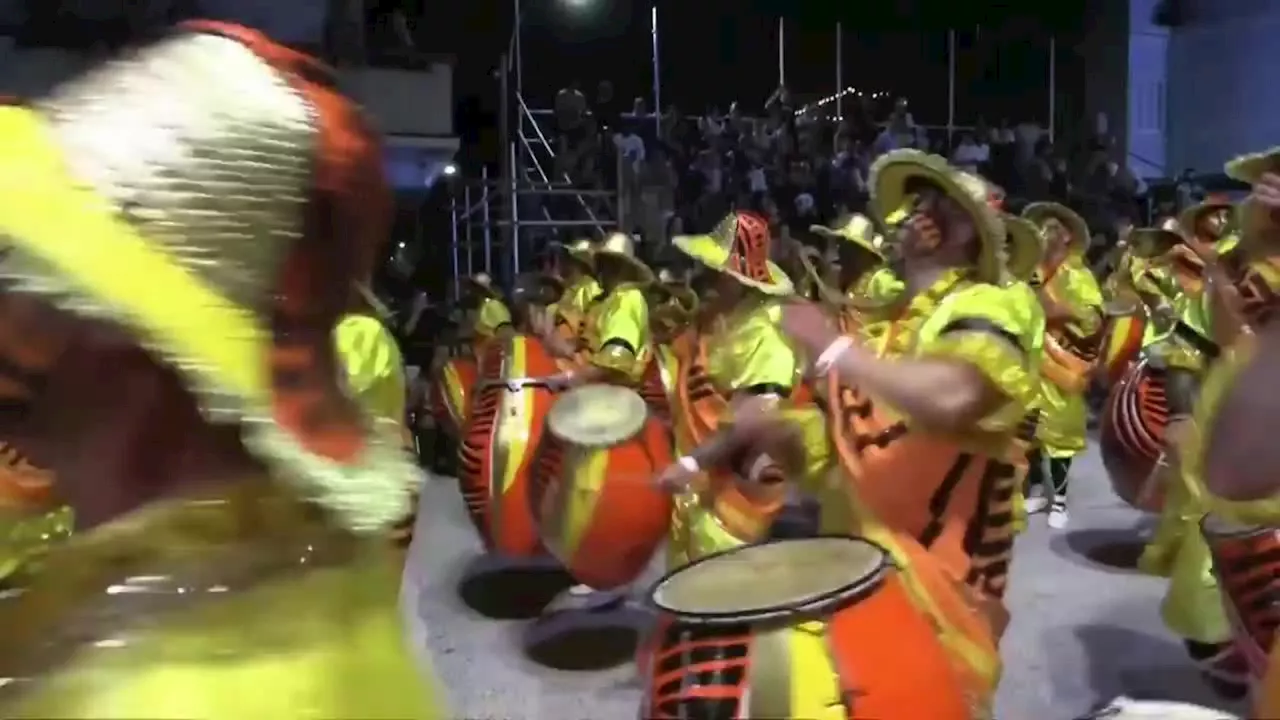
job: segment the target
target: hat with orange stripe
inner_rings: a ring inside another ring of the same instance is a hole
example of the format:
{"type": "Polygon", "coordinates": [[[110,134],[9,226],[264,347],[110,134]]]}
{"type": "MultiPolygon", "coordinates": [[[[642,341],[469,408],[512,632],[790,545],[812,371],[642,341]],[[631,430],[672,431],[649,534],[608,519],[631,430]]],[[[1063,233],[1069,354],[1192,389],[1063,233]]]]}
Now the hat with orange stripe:
{"type": "Polygon", "coordinates": [[[771,233],[768,221],[760,214],[744,211],[735,211],[719,222],[710,234],[673,237],[674,246],[703,265],[732,277],[741,284],[769,295],[783,296],[794,294],[793,284],[785,272],[770,260],[771,233]]]}
{"type": "Polygon", "coordinates": [[[40,296],[63,311],[119,324],[159,357],[179,370],[212,422],[240,425],[245,446],[305,500],[318,503],[354,531],[380,531],[403,517],[419,470],[402,450],[396,428],[367,417],[339,388],[331,332],[346,306],[351,282],[367,280],[387,231],[390,202],[378,139],[358,108],[340,96],[331,70],[242,27],[199,22],[164,40],[71,80],[28,107],[0,107],[0,241],[7,245],[0,271],[12,290],[40,296]]]}

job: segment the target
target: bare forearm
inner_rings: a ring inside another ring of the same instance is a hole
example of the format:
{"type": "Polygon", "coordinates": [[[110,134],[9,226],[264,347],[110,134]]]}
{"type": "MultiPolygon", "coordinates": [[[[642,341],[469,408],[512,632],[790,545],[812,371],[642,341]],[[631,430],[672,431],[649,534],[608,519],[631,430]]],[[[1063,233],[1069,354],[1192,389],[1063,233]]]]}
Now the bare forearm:
{"type": "Polygon", "coordinates": [[[883,360],[862,348],[854,347],[841,355],[832,368],[845,383],[858,386],[870,394],[883,400],[921,426],[943,432],[955,432],[969,429],[983,418],[987,411],[985,382],[980,373],[965,364],[946,360],[883,360]]]}

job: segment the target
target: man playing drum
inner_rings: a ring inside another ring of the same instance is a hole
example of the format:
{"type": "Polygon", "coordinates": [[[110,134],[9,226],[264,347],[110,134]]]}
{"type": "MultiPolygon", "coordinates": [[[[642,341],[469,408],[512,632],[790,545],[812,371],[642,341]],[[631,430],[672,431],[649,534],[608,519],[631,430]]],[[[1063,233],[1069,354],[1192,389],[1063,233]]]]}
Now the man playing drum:
{"type": "Polygon", "coordinates": [[[1027,500],[1026,511],[1034,514],[1048,507],[1050,527],[1064,528],[1069,520],[1067,501],[1068,477],[1072,459],[1086,448],[1087,414],[1086,394],[1099,347],[1103,325],[1101,292],[1096,280],[1083,260],[1090,240],[1088,226],[1077,213],[1057,203],[1033,203],[1023,210],[1023,216],[1038,226],[1046,241],[1045,256],[1033,279],[1046,315],[1047,331],[1040,383],[1040,410],[1036,444],[1039,451],[1032,459],[1029,471],[1033,493],[1027,500]]]}
{"type": "Polygon", "coordinates": [[[593,275],[592,245],[590,240],[584,239],[557,248],[557,266],[565,288],[558,300],[549,308],[553,325],[558,335],[568,341],[577,342],[582,335],[582,324],[588,309],[601,293],[600,285],[593,275]]]}
{"type": "MultiPolygon", "coordinates": [[[[591,250],[591,257],[601,292],[588,309],[582,325],[580,339],[576,341],[567,340],[546,322],[540,329],[543,340],[554,355],[576,361],[576,366],[548,379],[551,385],[562,390],[595,383],[611,383],[639,389],[652,356],[650,318],[647,289],[655,281],[654,272],[636,257],[633,240],[628,234],[614,232],[591,250]]],[[[548,607],[548,612],[613,606],[622,600],[622,594],[599,592],[579,584],[548,607]]]]}
{"type": "Polygon", "coordinates": [[[677,487],[691,480],[694,468],[719,466],[739,447],[756,447],[786,459],[788,446],[804,448],[795,465],[802,486],[822,500],[821,530],[862,535],[886,547],[903,572],[918,608],[932,618],[975,718],[987,714],[1000,668],[996,643],[1005,619],[999,600],[1005,586],[1013,538],[1011,502],[1017,470],[1009,463],[1018,427],[1036,397],[1035,348],[1043,317],[1028,295],[1003,287],[1006,232],[999,212],[989,206],[983,181],[951,168],[943,159],[915,151],[894,151],[877,160],[872,175],[876,201],[903,223],[898,236],[909,303],[871,347],[835,332],[822,309],[798,302],[784,309],[783,326],[800,349],[816,359],[814,374],[828,385],[829,421],[801,408],[775,414],[743,411],[724,444],[702,446],[660,479],[677,487]]]}
{"type": "MultiPolygon", "coordinates": [[[[1181,472],[1177,480],[1186,483],[1190,492],[1201,496],[1216,526],[1229,530],[1227,537],[1211,533],[1208,518],[1204,527],[1212,545],[1233,535],[1268,540],[1259,547],[1275,548],[1276,527],[1280,527],[1280,481],[1276,480],[1280,457],[1273,427],[1280,418],[1280,375],[1280,329],[1272,323],[1264,327],[1247,323],[1236,293],[1215,287],[1225,278],[1210,265],[1210,295],[1221,295],[1213,304],[1214,324],[1225,316],[1235,338],[1219,333],[1227,350],[1206,375],[1189,432],[1183,436],[1181,472]]],[[[1254,674],[1266,673],[1254,687],[1252,719],[1280,718],[1280,667],[1274,642],[1276,573],[1273,552],[1238,556],[1231,566],[1214,569],[1223,586],[1238,644],[1250,657],[1271,655],[1270,663],[1264,660],[1254,674]]],[[[1240,206],[1241,250],[1251,262],[1269,261],[1280,249],[1280,149],[1244,157],[1226,164],[1227,174],[1252,186],[1252,193],[1240,206]]]]}

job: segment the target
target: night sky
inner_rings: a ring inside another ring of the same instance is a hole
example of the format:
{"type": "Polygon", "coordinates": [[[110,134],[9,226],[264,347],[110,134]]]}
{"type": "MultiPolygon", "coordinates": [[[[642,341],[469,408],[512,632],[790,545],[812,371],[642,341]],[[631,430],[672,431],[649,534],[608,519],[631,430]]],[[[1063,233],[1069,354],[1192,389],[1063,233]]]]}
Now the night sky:
{"type": "MultiPolygon", "coordinates": [[[[1078,1],[1064,0],[1051,8],[1038,8],[1039,17],[1016,16],[995,7],[1011,3],[959,3],[936,0],[885,0],[875,4],[760,0],[661,0],[659,7],[659,54],[662,101],[694,115],[738,99],[748,111],[759,107],[778,82],[777,18],[786,14],[786,83],[802,101],[824,96],[835,91],[835,22],[840,16],[844,29],[843,75],[846,86],[910,97],[917,122],[944,125],[948,110],[947,26],[957,28],[957,124],[972,124],[980,114],[993,123],[1002,118],[1048,120],[1049,37],[1057,35],[1059,84],[1069,81],[1076,58],[1073,45],[1082,28],[1078,1]]],[[[624,99],[642,95],[653,104],[649,0],[523,0],[524,91],[532,106],[549,107],[557,88],[576,78],[590,97],[598,80],[609,79],[624,99]]],[[[508,41],[512,19],[511,0],[477,0],[473,2],[428,3],[433,20],[417,24],[420,48],[456,55],[455,84],[463,125],[487,125],[496,104],[496,84],[489,77],[508,41]]]]}

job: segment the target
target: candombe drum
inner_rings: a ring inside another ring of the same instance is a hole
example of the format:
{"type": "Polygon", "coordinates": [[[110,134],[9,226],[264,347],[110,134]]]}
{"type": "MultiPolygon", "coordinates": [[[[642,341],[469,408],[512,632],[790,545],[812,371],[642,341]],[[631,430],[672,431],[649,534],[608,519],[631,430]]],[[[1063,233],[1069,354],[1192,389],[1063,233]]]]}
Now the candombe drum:
{"type": "Polygon", "coordinates": [[[470,394],[477,378],[477,367],[474,358],[462,356],[457,356],[447,359],[440,368],[432,383],[430,391],[430,405],[433,418],[450,439],[457,441],[466,425],[470,394]]]}
{"type": "Polygon", "coordinates": [[[540,553],[541,547],[530,511],[529,492],[535,459],[547,416],[556,398],[545,379],[559,372],[558,364],[538,338],[527,335],[516,335],[488,343],[479,364],[483,374],[477,381],[469,418],[459,451],[459,483],[469,514],[488,550],[509,557],[529,557],[540,553]]]}
{"type": "Polygon", "coordinates": [[[1139,302],[1123,301],[1109,304],[1106,308],[1107,322],[1100,363],[1101,378],[1109,388],[1119,382],[1129,368],[1137,359],[1142,349],[1144,337],[1149,322],[1144,308],[1139,302]]]}
{"type": "Polygon", "coordinates": [[[1128,369],[1110,392],[1101,418],[1100,441],[1102,458],[1114,491],[1123,500],[1136,508],[1157,513],[1163,505],[1164,493],[1162,488],[1153,486],[1163,457],[1164,439],[1169,417],[1163,370],[1152,366],[1149,358],[1142,357],[1128,369]]]}
{"type": "Polygon", "coordinates": [[[654,478],[672,462],[670,443],[663,425],[653,420],[643,399],[632,390],[612,385],[587,385],[565,393],[556,402],[547,420],[548,433],[543,437],[537,479],[530,498],[544,544],[577,581],[601,591],[619,587],[638,578],[665,537],[672,512],[671,496],[655,485],[654,478]]]}
{"type": "Polygon", "coordinates": [[[1217,709],[1179,702],[1155,700],[1138,700],[1122,697],[1114,700],[1105,706],[1082,717],[1077,720],[1242,720],[1237,716],[1217,709]]]}
{"type": "Polygon", "coordinates": [[[749,545],[705,557],[668,574],[651,589],[648,599],[661,615],[653,653],[644,659],[645,692],[640,717],[661,720],[719,717],[793,719],[929,718],[933,720],[970,720],[971,711],[960,682],[931,622],[917,610],[882,547],[854,537],[817,537],[749,545]]]}
{"type": "Polygon", "coordinates": [[[1219,581],[1227,614],[1232,626],[1236,645],[1248,663],[1250,673],[1255,682],[1263,679],[1268,667],[1268,658],[1280,619],[1280,532],[1279,528],[1241,525],[1211,513],[1202,518],[1201,529],[1212,553],[1214,572],[1219,581]]]}

